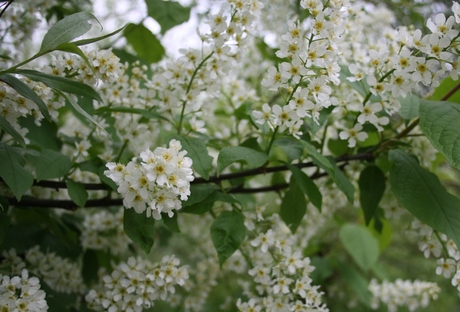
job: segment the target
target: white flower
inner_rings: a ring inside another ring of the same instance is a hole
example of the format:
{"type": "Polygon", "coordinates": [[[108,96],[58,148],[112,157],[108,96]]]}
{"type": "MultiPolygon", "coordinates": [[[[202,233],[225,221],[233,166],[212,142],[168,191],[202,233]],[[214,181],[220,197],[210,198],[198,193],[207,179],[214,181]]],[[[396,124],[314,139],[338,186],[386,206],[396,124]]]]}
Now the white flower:
{"type": "Polygon", "coordinates": [[[361,131],[363,127],[362,126],[361,124],[357,123],[353,128],[348,130],[349,131],[342,131],[339,133],[339,137],[343,140],[348,140],[348,147],[352,148],[356,146],[357,141],[363,141],[368,138],[368,134],[365,132],[361,131]]]}
{"type": "Polygon", "coordinates": [[[452,259],[446,259],[442,258],[437,260],[438,267],[436,268],[436,272],[437,276],[442,274],[445,278],[450,278],[450,277],[456,270],[456,262],[452,259]]]}

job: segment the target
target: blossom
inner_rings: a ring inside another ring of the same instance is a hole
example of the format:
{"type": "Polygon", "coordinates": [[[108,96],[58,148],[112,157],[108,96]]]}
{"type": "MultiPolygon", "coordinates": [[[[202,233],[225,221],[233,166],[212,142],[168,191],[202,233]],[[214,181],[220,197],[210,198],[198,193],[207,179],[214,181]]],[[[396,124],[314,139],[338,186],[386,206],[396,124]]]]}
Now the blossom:
{"type": "Polygon", "coordinates": [[[341,131],[339,134],[340,139],[344,140],[348,140],[348,147],[352,148],[356,146],[357,141],[364,141],[368,136],[367,132],[361,131],[363,128],[361,124],[357,123],[355,126],[347,131],[341,131]]]}

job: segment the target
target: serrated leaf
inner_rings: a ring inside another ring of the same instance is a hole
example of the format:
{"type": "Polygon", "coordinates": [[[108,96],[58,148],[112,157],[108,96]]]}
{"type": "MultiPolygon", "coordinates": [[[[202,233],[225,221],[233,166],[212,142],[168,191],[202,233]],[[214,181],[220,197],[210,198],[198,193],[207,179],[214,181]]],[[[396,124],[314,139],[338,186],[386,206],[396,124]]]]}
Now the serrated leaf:
{"type": "Polygon", "coordinates": [[[420,98],[415,95],[411,93],[408,93],[405,98],[402,97],[398,98],[399,102],[401,103],[401,107],[398,113],[402,118],[406,120],[410,120],[415,118],[419,116],[419,114],[420,98]]]}
{"type": "Polygon", "coordinates": [[[16,141],[24,147],[26,146],[25,141],[21,134],[15,130],[13,126],[1,115],[0,116],[0,128],[4,130],[7,133],[16,141]]]}
{"type": "Polygon", "coordinates": [[[309,199],[314,206],[317,207],[319,211],[321,211],[322,205],[322,195],[318,188],[311,178],[298,168],[291,165],[287,165],[289,169],[292,173],[295,180],[298,186],[302,191],[309,199]]]}
{"type": "Polygon", "coordinates": [[[390,173],[390,180],[392,191],[400,203],[411,213],[417,218],[431,227],[436,230],[442,232],[452,239],[460,247],[460,199],[447,192],[436,175],[421,167],[414,157],[401,150],[390,150],[389,157],[393,164],[390,173]]]}
{"type": "Polygon", "coordinates": [[[295,178],[291,176],[290,185],[288,191],[284,195],[281,205],[279,214],[281,218],[290,229],[292,233],[295,233],[303,218],[305,214],[307,209],[307,205],[304,194],[301,189],[296,182],[295,178]]]}
{"type": "Polygon", "coordinates": [[[460,105],[458,104],[447,102],[437,102],[422,100],[420,106],[420,128],[436,149],[442,153],[453,167],[460,169],[460,105]]]}
{"type": "Polygon", "coordinates": [[[156,20],[160,24],[161,28],[161,34],[165,34],[165,32],[173,27],[189,20],[190,16],[190,7],[183,7],[180,3],[172,1],[154,0],[145,0],[147,7],[148,15],[156,20]]]}
{"type": "Polygon", "coordinates": [[[18,153],[11,147],[4,143],[0,143],[0,176],[5,182],[12,191],[19,202],[22,196],[28,191],[33,184],[34,179],[30,171],[24,168],[25,161],[22,155],[18,153]]]}
{"type": "Polygon", "coordinates": [[[220,266],[222,266],[227,259],[237,250],[244,240],[246,236],[246,229],[244,223],[244,216],[240,213],[236,211],[223,211],[214,221],[211,227],[211,237],[219,259],[220,266]]]}
{"type": "Polygon", "coordinates": [[[358,266],[366,273],[377,261],[379,254],[379,242],[366,227],[359,225],[347,223],[342,226],[339,232],[339,237],[345,249],[355,261],[358,266]]]}
{"type": "Polygon", "coordinates": [[[192,167],[197,173],[205,179],[209,179],[209,172],[211,171],[213,158],[208,154],[205,142],[203,140],[195,138],[191,138],[178,135],[175,135],[171,137],[180,141],[183,149],[187,151],[187,156],[191,158],[193,162],[192,167]]]}
{"type": "Polygon", "coordinates": [[[70,179],[69,178],[66,182],[67,189],[69,196],[73,202],[74,202],[80,207],[84,207],[88,198],[88,194],[83,184],[79,182],[76,182],[70,179]]]}
{"type": "Polygon", "coordinates": [[[43,83],[52,89],[64,92],[78,95],[96,100],[100,102],[103,102],[99,94],[90,86],[81,82],[77,81],[67,78],[48,74],[33,70],[27,70],[16,70],[15,73],[25,76],[35,81],[38,81],[43,83]]]}
{"type": "Polygon", "coordinates": [[[20,80],[13,76],[9,74],[5,74],[0,76],[0,80],[6,83],[14,89],[21,95],[26,98],[36,103],[40,111],[46,119],[51,120],[51,117],[49,113],[48,109],[46,105],[40,97],[26,84],[20,80]]]}
{"type": "Polygon", "coordinates": [[[365,219],[366,225],[368,225],[372,218],[373,218],[378,207],[378,205],[384,193],[385,189],[385,177],[382,171],[378,167],[374,165],[370,165],[363,170],[360,175],[358,183],[360,191],[360,201],[363,211],[365,219]]]}
{"type": "Polygon", "coordinates": [[[39,53],[51,51],[61,44],[63,43],[67,43],[76,38],[83,35],[89,31],[92,26],[89,22],[89,20],[97,20],[93,14],[84,12],[79,12],[66,17],[53,25],[44,36],[39,53]]]}
{"type": "Polygon", "coordinates": [[[233,147],[224,147],[220,152],[218,156],[217,163],[217,175],[219,175],[226,167],[235,162],[242,161],[248,164],[250,168],[254,168],[262,166],[268,160],[268,156],[264,153],[246,147],[238,146],[233,147]]]}
{"type": "Polygon", "coordinates": [[[125,232],[132,241],[142,249],[145,253],[149,254],[154,242],[154,229],[155,219],[146,217],[145,213],[139,214],[133,209],[126,209],[125,207],[124,211],[123,226],[125,232]]]}
{"type": "Polygon", "coordinates": [[[36,169],[36,177],[38,181],[46,179],[59,178],[67,175],[72,166],[71,161],[68,157],[54,150],[44,149],[41,153],[39,158],[35,165],[36,169]]]}
{"type": "Polygon", "coordinates": [[[124,35],[128,42],[133,48],[135,50],[138,57],[150,63],[154,63],[161,60],[165,54],[164,48],[156,37],[151,31],[141,24],[135,24],[129,23],[124,30],[124,35]]]}
{"type": "Polygon", "coordinates": [[[304,145],[298,140],[294,138],[287,137],[285,138],[281,138],[274,141],[273,145],[276,146],[280,147],[286,155],[288,160],[288,163],[290,163],[294,160],[299,159],[304,149],[304,145]]]}

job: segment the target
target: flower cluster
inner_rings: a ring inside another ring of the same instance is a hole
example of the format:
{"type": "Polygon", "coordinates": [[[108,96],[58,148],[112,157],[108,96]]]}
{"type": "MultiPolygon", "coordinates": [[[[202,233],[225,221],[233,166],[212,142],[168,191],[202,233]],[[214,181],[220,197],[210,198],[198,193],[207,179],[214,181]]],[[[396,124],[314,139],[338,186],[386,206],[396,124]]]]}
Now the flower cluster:
{"type": "Polygon", "coordinates": [[[82,247],[86,249],[103,250],[109,250],[112,255],[122,255],[127,252],[131,241],[123,230],[123,209],[120,209],[116,214],[106,211],[102,211],[92,214],[86,213],[82,225],[82,232],[80,238],[82,247]]]}
{"type": "Polygon", "coordinates": [[[10,278],[9,276],[0,274],[0,301],[1,311],[18,311],[41,312],[48,311],[48,306],[45,299],[46,295],[44,291],[40,289],[40,280],[36,277],[29,277],[29,272],[24,268],[20,276],[14,276],[10,278]]]}
{"type": "Polygon", "coordinates": [[[151,308],[156,300],[165,300],[175,293],[175,285],[184,286],[188,277],[188,272],[186,266],[179,267],[180,261],[173,256],[169,257],[165,256],[160,263],[152,263],[140,258],[129,258],[127,262],[122,262],[116,266],[110,275],[103,276],[99,285],[89,291],[85,298],[88,303],[88,307],[94,310],[139,312],[145,309],[151,308]]]}
{"type": "Polygon", "coordinates": [[[112,162],[106,165],[108,169],[103,173],[108,177],[112,179],[118,186],[118,192],[123,196],[123,203],[126,208],[133,208],[138,213],[146,212],[147,217],[152,217],[158,220],[162,218],[162,213],[168,214],[169,218],[174,215],[174,210],[179,210],[181,207],[181,201],[187,200],[190,193],[190,183],[194,178],[191,166],[193,161],[188,157],[186,157],[187,151],[180,151],[182,147],[180,142],[176,140],[171,140],[168,148],[157,147],[153,152],[149,149],[140,153],[141,163],[137,163],[136,160],[129,162],[126,166],[112,162]]]}
{"type": "Polygon", "coordinates": [[[81,274],[81,267],[68,259],[60,257],[53,252],[44,253],[40,251],[39,246],[36,246],[26,251],[24,260],[19,257],[14,249],[8,251],[4,251],[2,255],[5,259],[0,263],[10,267],[10,271],[14,274],[18,274],[18,271],[27,267],[28,271],[39,277],[44,282],[52,289],[56,291],[69,294],[72,293],[77,293],[82,294],[85,290],[85,288],[81,274]]]}
{"type": "Polygon", "coordinates": [[[389,312],[396,312],[399,307],[407,307],[411,311],[415,311],[421,308],[427,307],[432,299],[436,300],[441,290],[436,283],[419,281],[418,280],[412,281],[398,279],[393,283],[385,281],[380,284],[374,278],[369,285],[369,289],[373,296],[371,305],[373,309],[378,309],[381,302],[387,306],[389,312]]]}

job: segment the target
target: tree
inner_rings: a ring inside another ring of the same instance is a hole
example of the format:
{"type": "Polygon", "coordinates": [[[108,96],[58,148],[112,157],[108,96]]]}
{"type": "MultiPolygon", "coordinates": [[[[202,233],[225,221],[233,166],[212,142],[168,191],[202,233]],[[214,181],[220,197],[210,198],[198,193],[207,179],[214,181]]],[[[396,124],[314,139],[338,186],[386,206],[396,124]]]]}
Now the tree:
{"type": "Polygon", "coordinates": [[[358,311],[425,307],[440,296],[459,290],[460,199],[457,182],[460,165],[457,46],[459,36],[460,6],[454,3],[449,14],[440,13],[427,20],[425,30],[393,25],[394,15],[390,10],[358,2],[310,0],[293,2],[229,0],[210,10],[196,36],[203,43],[200,49],[181,47],[179,58],[167,56],[160,37],[170,29],[188,20],[192,9],[170,1],[146,0],[147,14],[161,25],[160,34],[155,34],[142,23],[130,23],[110,33],[91,36],[97,17],[73,3],[67,8],[45,2],[32,5],[4,0],[1,11],[0,126],[0,239],[2,243],[0,303],[5,311],[17,309],[36,311],[216,311],[343,311],[344,305],[358,311]],[[27,55],[26,40],[32,36],[40,20],[50,22],[37,51],[27,55]],[[422,274],[411,274],[410,264],[423,257],[436,259],[436,265],[422,274]],[[448,289],[435,283],[433,271],[447,279],[448,289]],[[408,270],[401,270],[390,261],[407,263],[408,270]],[[125,39],[125,49],[116,45],[125,39]]]}

